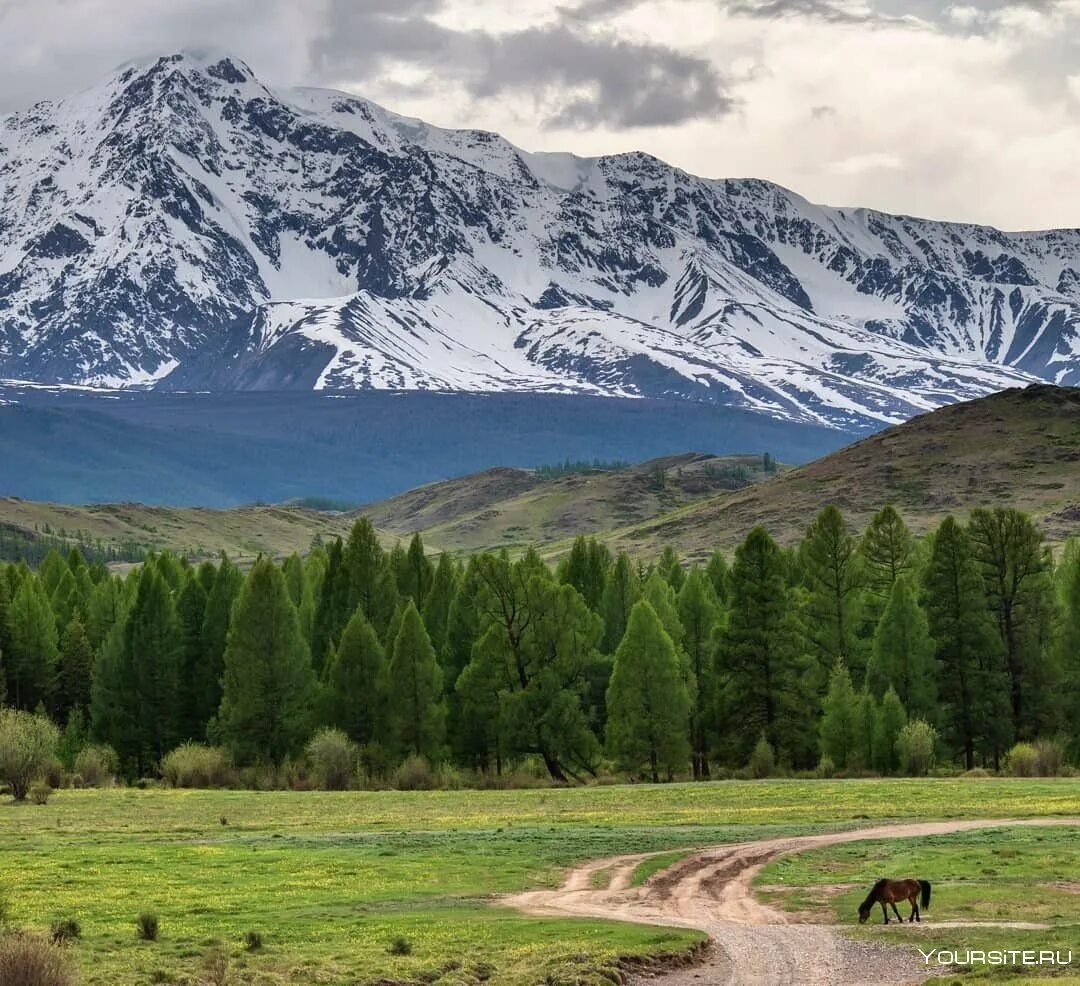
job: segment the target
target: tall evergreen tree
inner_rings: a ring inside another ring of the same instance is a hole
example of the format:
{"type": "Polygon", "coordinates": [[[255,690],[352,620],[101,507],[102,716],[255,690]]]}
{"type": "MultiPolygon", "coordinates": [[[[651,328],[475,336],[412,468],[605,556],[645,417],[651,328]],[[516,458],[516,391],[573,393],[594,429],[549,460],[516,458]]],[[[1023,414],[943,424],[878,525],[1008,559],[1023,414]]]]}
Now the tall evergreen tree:
{"type": "MultiPolygon", "coordinates": [[[[55,692],[59,656],[57,627],[44,583],[38,578],[31,576],[22,581],[13,599],[10,610],[11,646],[6,663],[8,678],[8,701],[21,710],[34,710],[40,703],[51,709],[55,692]]],[[[57,553],[55,557],[67,572],[66,565],[57,553]]],[[[55,581],[58,583],[62,573],[58,573],[55,581]]]]}
{"type": "Polygon", "coordinates": [[[458,687],[458,679],[470,663],[473,647],[480,634],[479,594],[483,585],[479,572],[479,555],[470,558],[456,591],[447,616],[447,626],[441,656],[447,700],[447,730],[455,760],[465,766],[486,770],[493,761],[500,768],[500,750],[496,744],[498,708],[498,690],[492,682],[476,681],[473,690],[458,687]]]}
{"type": "Polygon", "coordinates": [[[1014,727],[1019,738],[1030,739],[1057,726],[1057,698],[1060,693],[1060,682],[1054,657],[1044,646],[1050,636],[1047,625],[1053,611],[1053,588],[1049,556],[1040,532],[1029,516],[1016,510],[998,507],[992,510],[978,509],[972,513],[969,529],[974,554],[980,566],[988,602],[995,619],[1008,677],[1014,727]]]}
{"type": "Polygon", "coordinates": [[[219,716],[219,729],[239,763],[263,762],[279,764],[286,756],[296,752],[308,735],[316,683],[309,650],[301,632],[298,617],[280,570],[268,559],[260,558],[249,573],[234,606],[224,659],[223,691],[219,716]]]}
{"type": "Polygon", "coordinates": [[[422,756],[433,762],[440,758],[445,737],[445,710],[441,701],[442,689],[442,672],[436,660],[433,648],[413,599],[409,599],[403,610],[400,628],[395,638],[389,673],[388,703],[393,724],[397,748],[402,755],[422,756]]]}
{"type": "Polygon", "coordinates": [[[943,521],[935,536],[930,560],[924,577],[930,633],[935,642],[939,671],[938,683],[947,736],[970,771],[974,766],[977,751],[997,758],[1006,747],[1011,735],[1011,716],[1008,701],[1008,681],[1001,658],[1001,648],[969,537],[952,516],[943,521]]]}
{"type": "Polygon", "coordinates": [[[179,665],[182,639],[171,588],[157,566],[145,565],[141,571],[137,593],[125,624],[124,646],[132,678],[127,686],[134,726],[131,747],[134,768],[139,776],[146,776],[179,741],[178,701],[179,695],[179,665]]]}
{"type": "Polygon", "coordinates": [[[691,723],[692,767],[694,779],[706,779],[710,774],[708,734],[714,723],[714,708],[717,698],[714,652],[715,648],[714,640],[720,619],[720,608],[710,579],[700,568],[694,567],[689,573],[678,597],[678,608],[683,631],[682,645],[687,657],[694,682],[691,723]]]}
{"type": "Polygon", "coordinates": [[[0,706],[5,702],[7,692],[8,672],[6,665],[11,661],[11,639],[10,620],[11,592],[7,576],[7,566],[0,566],[0,706]]]}
{"type": "Polygon", "coordinates": [[[420,534],[416,533],[412,537],[396,574],[397,593],[404,598],[411,598],[419,611],[422,611],[431,588],[434,576],[434,569],[425,552],[420,534]]]}
{"type": "Polygon", "coordinates": [[[207,598],[200,637],[202,650],[201,662],[193,679],[194,688],[191,718],[206,724],[217,714],[221,701],[225,651],[233,606],[245,580],[223,551],[212,587],[207,598]]]}
{"type": "Polygon", "coordinates": [[[935,644],[930,635],[927,617],[919,605],[913,588],[907,575],[901,574],[895,582],[874,638],[872,655],[868,664],[866,679],[868,689],[879,700],[891,686],[896,689],[902,704],[913,716],[936,722],[936,671],[934,659],[935,644]]]}
{"type": "Polygon", "coordinates": [[[657,564],[657,570],[670,585],[675,592],[680,591],[685,581],[686,573],[681,564],[681,560],[673,547],[668,545],[663,550],[657,564]]]}
{"type": "Polygon", "coordinates": [[[299,609],[303,594],[304,578],[303,563],[298,554],[294,552],[283,562],[282,572],[290,598],[295,606],[299,609]]]}
{"type": "Polygon", "coordinates": [[[457,590],[458,574],[458,567],[448,554],[442,553],[435,568],[430,590],[427,595],[421,611],[424,623],[437,655],[441,655],[445,644],[450,608],[457,590]]]}
{"type": "Polygon", "coordinates": [[[716,551],[711,556],[705,570],[720,605],[726,604],[728,597],[728,581],[730,568],[725,557],[722,552],[716,551]]]}
{"type": "Polygon", "coordinates": [[[1059,641],[1059,650],[1064,680],[1065,722],[1071,753],[1074,759],[1080,758],[1080,552],[1071,557],[1067,554],[1062,564],[1060,581],[1063,606],[1063,618],[1059,641]]]}
{"type": "Polygon", "coordinates": [[[897,580],[911,571],[914,542],[911,534],[897,510],[890,504],[875,514],[863,535],[859,548],[865,563],[866,585],[871,594],[877,598],[879,611],[885,605],[897,580]]]}
{"type": "Polygon", "coordinates": [[[575,588],[594,612],[599,612],[609,569],[613,563],[607,547],[593,538],[579,536],[574,542],[568,555],[560,562],[557,572],[558,580],[575,588]]]}
{"type": "Polygon", "coordinates": [[[59,688],[56,703],[56,713],[59,720],[66,721],[74,709],[88,710],[90,703],[91,681],[94,655],[82,621],[76,613],[65,628],[61,639],[59,688]]]}
{"type": "Polygon", "coordinates": [[[358,744],[367,744],[380,739],[385,742],[385,728],[387,724],[388,674],[384,653],[374,629],[358,607],[342,634],[341,639],[324,671],[322,707],[325,724],[341,729],[358,744]]]}
{"type": "Polygon", "coordinates": [[[200,695],[203,689],[199,676],[202,670],[204,650],[202,634],[208,599],[203,582],[194,572],[186,580],[177,598],[176,605],[180,636],[180,647],[178,661],[178,706],[177,710],[178,732],[181,739],[199,740],[205,737],[207,720],[200,717],[205,710],[201,706],[200,695]]]}
{"type": "Polygon", "coordinates": [[[344,550],[343,563],[348,576],[348,595],[346,601],[346,609],[335,637],[358,604],[381,638],[385,637],[389,623],[398,605],[398,593],[393,573],[369,518],[361,517],[354,525],[344,550]]]}
{"type": "Polygon", "coordinates": [[[807,735],[809,721],[817,701],[806,694],[804,683],[805,664],[800,650],[795,598],[786,581],[786,565],[780,549],[763,528],[757,526],[736,551],[730,579],[730,603],[728,624],[719,638],[718,665],[726,685],[722,701],[724,718],[735,744],[733,758],[743,763],[763,732],[773,748],[788,760],[805,763],[812,758],[817,743],[807,735]]]}
{"type": "Polygon", "coordinates": [[[645,772],[657,783],[662,773],[670,777],[686,763],[690,755],[688,732],[691,702],[674,644],[649,602],[643,599],[634,605],[625,635],[616,650],[608,697],[607,745],[610,752],[625,769],[634,773],[645,772]]]}
{"type": "Polygon", "coordinates": [[[641,598],[641,582],[628,556],[621,552],[610,570],[601,600],[600,611],[603,621],[603,631],[602,650],[608,654],[613,654],[622,638],[634,603],[641,598]]]}
{"type": "Polygon", "coordinates": [[[860,617],[860,595],[862,580],[856,542],[847,529],[840,511],[830,504],[818,516],[810,526],[801,548],[801,558],[809,591],[808,614],[805,627],[811,650],[823,668],[831,668],[839,657],[860,678],[865,670],[865,659],[858,642],[857,633],[860,617]]]}

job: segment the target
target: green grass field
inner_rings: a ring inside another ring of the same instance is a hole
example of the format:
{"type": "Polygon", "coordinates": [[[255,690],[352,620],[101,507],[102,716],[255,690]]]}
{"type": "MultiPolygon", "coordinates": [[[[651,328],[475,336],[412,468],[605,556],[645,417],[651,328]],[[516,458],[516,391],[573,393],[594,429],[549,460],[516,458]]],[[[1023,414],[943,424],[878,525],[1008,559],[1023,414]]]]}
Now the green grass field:
{"type": "MultiPolygon", "coordinates": [[[[955,951],[1006,949],[1074,952],[1071,974],[1054,977],[1055,983],[1080,982],[1080,840],[1074,828],[987,829],[925,838],[848,844],[781,858],[765,867],[756,880],[761,898],[824,922],[854,924],[858,907],[875,880],[883,875],[929,879],[933,896],[924,923],[883,926],[880,907],[875,905],[869,924],[851,929],[854,935],[881,940],[908,942],[929,953],[931,949],[955,951]],[[1045,929],[1022,929],[1003,926],[1013,922],[1047,924],[1045,929]]],[[[960,981],[1034,983],[1023,969],[977,964],[960,981]]],[[[898,907],[906,922],[910,909],[904,903],[898,907]]],[[[944,983],[957,982],[958,976],[948,975],[939,980],[944,983]]]]}
{"type": "MultiPolygon", "coordinates": [[[[535,919],[492,904],[494,894],[558,884],[564,866],[620,853],[650,852],[858,825],[882,819],[1080,815],[1080,780],[891,781],[727,782],[699,785],[621,786],[503,792],[231,792],[151,790],[59,791],[47,806],[0,804],[0,884],[14,924],[45,930],[52,920],[74,915],[83,927],[83,941],[74,948],[86,984],[198,983],[204,954],[220,941],[232,955],[234,982],[273,984],[409,982],[526,984],[595,981],[627,956],[684,951],[701,937],[691,932],[601,922],[535,919]],[[159,915],[162,936],[157,943],[137,941],[134,920],[142,910],[159,915]],[[262,933],[265,947],[249,954],[241,945],[248,929],[262,933]],[[387,949],[398,936],[407,939],[412,954],[392,956],[387,949]]],[[[949,856],[933,842],[917,867],[931,879],[949,856]]],[[[1026,854],[1007,858],[1008,873],[1020,866],[1036,884],[1048,873],[1026,854]]],[[[1069,866],[1059,832],[1025,832],[1034,850],[1038,836],[1069,866]]],[[[959,906],[944,888],[934,908],[959,906]]],[[[848,913],[853,890],[835,902],[848,913]]],[[[871,872],[883,863],[879,856],[865,864],[871,872]]]]}

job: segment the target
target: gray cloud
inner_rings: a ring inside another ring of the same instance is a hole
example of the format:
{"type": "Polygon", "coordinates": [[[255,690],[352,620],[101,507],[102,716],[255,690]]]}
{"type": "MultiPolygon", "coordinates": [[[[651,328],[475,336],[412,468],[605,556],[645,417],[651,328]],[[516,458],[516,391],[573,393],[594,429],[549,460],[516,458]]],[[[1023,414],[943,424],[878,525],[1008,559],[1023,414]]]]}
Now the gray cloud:
{"type": "Polygon", "coordinates": [[[587,0],[583,6],[561,11],[558,20],[548,24],[492,34],[476,30],[454,30],[440,25],[429,16],[437,10],[436,0],[407,0],[403,3],[356,4],[335,0],[326,33],[314,46],[315,67],[322,76],[360,81],[376,78],[394,64],[405,62],[432,74],[442,85],[457,81],[474,100],[490,99],[509,93],[534,95],[540,110],[542,126],[549,129],[606,126],[618,128],[672,126],[691,120],[726,115],[736,105],[717,69],[706,59],[662,45],[621,39],[606,31],[587,30],[587,25],[637,3],[624,0],[587,0]]]}

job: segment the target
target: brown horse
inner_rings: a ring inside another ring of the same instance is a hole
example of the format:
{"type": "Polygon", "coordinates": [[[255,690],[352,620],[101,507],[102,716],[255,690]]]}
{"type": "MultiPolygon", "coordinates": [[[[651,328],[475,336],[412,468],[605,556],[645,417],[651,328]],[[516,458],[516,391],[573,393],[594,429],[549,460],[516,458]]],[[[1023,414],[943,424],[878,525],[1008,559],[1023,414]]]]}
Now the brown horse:
{"type": "Polygon", "coordinates": [[[921,892],[921,908],[925,909],[929,907],[931,892],[931,885],[929,881],[912,879],[898,880],[880,879],[875,883],[867,897],[859,908],[859,923],[864,924],[868,920],[874,903],[880,903],[883,912],[885,925],[890,924],[886,905],[890,905],[897,918],[902,924],[903,920],[896,906],[897,902],[906,900],[911,904],[912,910],[909,922],[920,921],[920,907],[919,898],[921,892]]]}

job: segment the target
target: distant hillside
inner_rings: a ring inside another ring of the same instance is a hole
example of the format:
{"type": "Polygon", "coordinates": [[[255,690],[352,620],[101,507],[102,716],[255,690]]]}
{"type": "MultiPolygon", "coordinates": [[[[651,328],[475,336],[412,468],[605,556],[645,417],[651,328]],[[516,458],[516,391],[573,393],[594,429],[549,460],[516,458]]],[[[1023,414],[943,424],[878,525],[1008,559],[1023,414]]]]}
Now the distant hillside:
{"type": "Polygon", "coordinates": [[[718,457],[697,452],[655,459],[630,468],[580,472],[548,479],[530,471],[501,468],[446,482],[429,485],[360,509],[383,531],[405,535],[420,530],[427,542],[444,550],[459,551],[531,545],[540,547],[582,534],[602,532],[664,516],[677,509],[725,491],[736,491],[766,478],[762,456],[749,455],[718,457]]]}
{"type": "Polygon", "coordinates": [[[791,543],[800,538],[813,515],[828,503],[838,504],[853,525],[861,527],[880,506],[892,502],[916,531],[927,531],[949,513],[963,517],[976,507],[1004,505],[1025,510],[1040,519],[1052,542],[1080,534],[1080,389],[1037,385],[943,408],[877,434],[764,483],[705,500],[668,515],[611,532],[607,539],[611,547],[650,557],[669,543],[691,558],[702,558],[715,547],[730,549],[760,523],[781,541],[791,543]]]}

